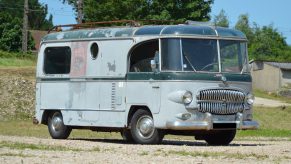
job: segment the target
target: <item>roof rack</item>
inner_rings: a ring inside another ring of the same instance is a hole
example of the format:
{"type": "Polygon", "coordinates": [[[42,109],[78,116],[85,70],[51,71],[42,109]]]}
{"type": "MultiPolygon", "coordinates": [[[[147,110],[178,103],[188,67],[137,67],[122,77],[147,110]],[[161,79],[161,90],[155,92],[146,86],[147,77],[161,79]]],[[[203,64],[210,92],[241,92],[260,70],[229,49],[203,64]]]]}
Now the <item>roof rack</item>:
{"type": "Polygon", "coordinates": [[[117,24],[126,23],[126,26],[137,27],[141,26],[141,23],[146,23],[144,22],[156,24],[163,23],[172,23],[177,24],[182,23],[181,21],[169,20],[115,20],[113,21],[107,21],[93,22],[89,22],[78,24],[71,24],[61,25],[57,25],[52,28],[48,30],[48,33],[52,32],[50,31],[54,31],[58,32],[62,31],[61,27],[72,27],[73,30],[76,29],[92,28],[97,27],[105,27],[101,25],[108,25],[117,24]]]}

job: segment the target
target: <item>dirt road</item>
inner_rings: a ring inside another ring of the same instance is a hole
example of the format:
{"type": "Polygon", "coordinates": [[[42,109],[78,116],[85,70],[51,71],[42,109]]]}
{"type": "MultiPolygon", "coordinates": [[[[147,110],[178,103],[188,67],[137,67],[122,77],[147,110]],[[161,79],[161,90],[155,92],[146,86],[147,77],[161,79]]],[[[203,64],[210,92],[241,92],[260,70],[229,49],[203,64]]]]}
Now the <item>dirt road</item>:
{"type": "Polygon", "coordinates": [[[140,145],[128,144],[121,140],[84,140],[80,139],[62,140],[45,139],[25,137],[0,136],[0,164],[9,163],[128,163],[212,163],[249,163],[291,163],[291,141],[235,141],[229,146],[207,146],[203,141],[178,141],[166,140],[160,145],[140,145]]]}
{"type": "Polygon", "coordinates": [[[275,100],[263,98],[257,97],[256,96],[254,104],[255,106],[259,106],[274,107],[287,106],[291,106],[291,104],[282,102],[282,101],[275,100]]]}

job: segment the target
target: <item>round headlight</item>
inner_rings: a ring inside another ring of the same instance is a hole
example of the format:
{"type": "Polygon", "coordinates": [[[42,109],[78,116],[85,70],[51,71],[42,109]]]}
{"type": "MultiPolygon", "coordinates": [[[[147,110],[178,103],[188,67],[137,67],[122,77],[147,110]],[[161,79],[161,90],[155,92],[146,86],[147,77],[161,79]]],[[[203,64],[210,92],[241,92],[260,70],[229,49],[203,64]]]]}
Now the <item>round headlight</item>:
{"type": "Polygon", "coordinates": [[[248,104],[251,105],[254,103],[254,99],[255,99],[253,94],[249,93],[246,98],[248,104]]]}
{"type": "Polygon", "coordinates": [[[191,103],[193,99],[192,94],[192,93],[188,91],[186,92],[185,92],[182,98],[183,102],[186,104],[190,104],[191,103]]]}

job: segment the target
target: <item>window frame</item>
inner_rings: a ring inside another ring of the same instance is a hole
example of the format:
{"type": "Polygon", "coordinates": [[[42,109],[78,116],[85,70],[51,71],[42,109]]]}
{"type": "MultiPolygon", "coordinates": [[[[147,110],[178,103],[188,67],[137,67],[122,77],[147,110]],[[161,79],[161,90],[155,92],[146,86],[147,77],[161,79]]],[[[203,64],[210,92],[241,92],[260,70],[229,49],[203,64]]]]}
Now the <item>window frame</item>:
{"type": "Polygon", "coordinates": [[[130,50],[129,49],[127,64],[127,73],[142,73],[144,74],[153,73],[153,71],[147,72],[134,72],[130,71],[131,67],[131,58],[134,51],[134,50],[143,44],[150,42],[157,41],[158,43],[158,53],[159,51],[158,57],[159,61],[157,69],[159,70],[157,71],[161,71],[161,51],[160,38],[151,38],[149,39],[143,40],[139,42],[132,46],[130,50]]]}
{"type": "Polygon", "coordinates": [[[162,69],[162,63],[161,61],[163,60],[162,57],[162,49],[160,48],[160,71],[163,72],[167,72],[165,73],[172,72],[184,72],[203,73],[221,73],[221,70],[220,51],[219,43],[220,39],[216,38],[210,38],[206,37],[206,38],[184,37],[163,37],[159,39],[160,41],[160,46],[161,48],[161,40],[164,39],[179,39],[180,41],[180,53],[182,65],[181,66],[181,71],[170,70],[166,70],[162,69]],[[217,72],[216,71],[212,72],[206,71],[184,71],[183,64],[184,66],[184,59],[182,55],[183,49],[182,39],[186,39],[201,40],[213,40],[217,42],[216,45],[217,51],[217,55],[218,67],[219,67],[217,72]]]}
{"type": "Polygon", "coordinates": [[[99,56],[100,50],[99,44],[95,41],[89,44],[89,48],[90,56],[92,60],[96,60],[99,56]],[[95,59],[93,56],[92,49],[92,47],[95,43],[96,44],[98,49],[95,59]]]}
{"type": "Polygon", "coordinates": [[[45,76],[69,76],[71,72],[71,68],[72,56],[72,51],[71,46],[67,44],[57,45],[52,44],[52,45],[45,46],[43,52],[43,56],[42,71],[43,72],[45,76]],[[45,70],[46,56],[46,50],[49,48],[63,48],[65,47],[69,48],[70,52],[70,71],[67,73],[56,73],[58,74],[54,73],[55,74],[51,73],[47,73],[45,70]]]}

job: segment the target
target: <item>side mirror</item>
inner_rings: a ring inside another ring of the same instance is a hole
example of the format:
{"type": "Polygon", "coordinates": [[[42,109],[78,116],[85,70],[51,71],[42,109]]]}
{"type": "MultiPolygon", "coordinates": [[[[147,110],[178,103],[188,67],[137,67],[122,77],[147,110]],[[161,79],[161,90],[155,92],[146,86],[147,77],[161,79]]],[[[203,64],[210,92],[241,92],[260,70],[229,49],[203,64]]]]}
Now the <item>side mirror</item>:
{"type": "Polygon", "coordinates": [[[264,68],[264,62],[262,61],[256,61],[252,62],[252,70],[254,71],[263,70],[264,68]]]}
{"type": "Polygon", "coordinates": [[[156,65],[157,67],[156,62],[155,60],[151,60],[150,62],[151,66],[152,69],[156,69],[156,65]]]}
{"type": "Polygon", "coordinates": [[[156,60],[152,60],[150,61],[151,67],[153,72],[158,72],[157,64],[156,60]]]}

